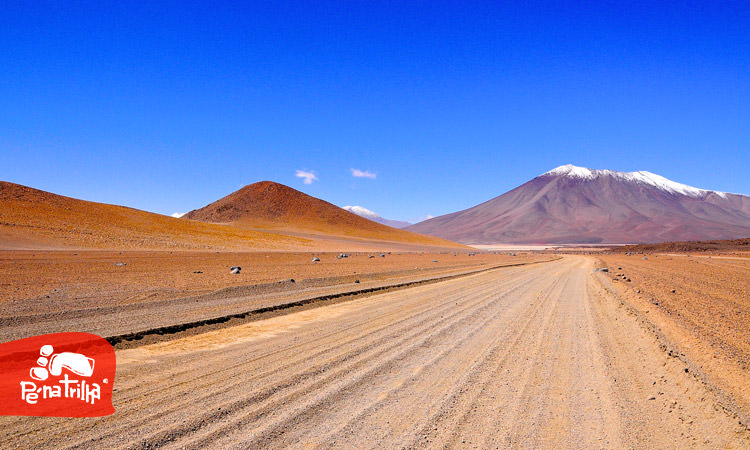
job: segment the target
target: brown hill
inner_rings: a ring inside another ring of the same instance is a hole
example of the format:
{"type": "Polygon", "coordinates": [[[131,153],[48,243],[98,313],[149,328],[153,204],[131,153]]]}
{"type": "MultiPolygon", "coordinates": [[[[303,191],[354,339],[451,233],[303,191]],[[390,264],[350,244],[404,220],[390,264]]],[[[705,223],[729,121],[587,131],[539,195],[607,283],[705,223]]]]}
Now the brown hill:
{"type": "Polygon", "coordinates": [[[0,248],[10,249],[29,248],[171,249],[227,249],[284,249],[305,248],[311,241],[297,237],[251,231],[238,228],[183,220],[126,207],[85,201],[58,195],[12,183],[0,181],[0,248]]]}
{"type": "Polygon", "coordinates": [[[342,236],[353,238],[373,239],[433,246],[456,247],[454,242],[397,229],[368,220],[325,201],[311,196],[284,185],[269,181],[262,181],[244,187],[204,207],[187,213],[183,218],[203,222],[229,224],[240,227],[258,230],[275,230],[294,233],[342,236]]]}

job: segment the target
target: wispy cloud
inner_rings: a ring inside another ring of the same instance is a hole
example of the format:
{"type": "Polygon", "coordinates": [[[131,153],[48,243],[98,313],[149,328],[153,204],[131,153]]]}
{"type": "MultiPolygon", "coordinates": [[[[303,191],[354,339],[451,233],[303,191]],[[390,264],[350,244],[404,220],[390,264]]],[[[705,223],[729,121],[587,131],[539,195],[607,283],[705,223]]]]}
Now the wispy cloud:
{"type": "Polygon", "coordinates": [[[176,213],[171,214],[171,217],[179,218],[185,215],[187,213],[174,212],[176,213]]]}
{"type": "Polygon", "coordinates": [[[312,181],[317,181],[318,179],[314,172],[310,170],[296,170],[295,176],[303,179],[304,184],[311,184],[314,182],[312,181]]]}
{"type": "Polygon", "coordinates": [[[376,179],[377,174],[366,170],[364,171],[358,169],[352,168],[351,169],[351,173],[353,177],[362,178],[376,179]]]}

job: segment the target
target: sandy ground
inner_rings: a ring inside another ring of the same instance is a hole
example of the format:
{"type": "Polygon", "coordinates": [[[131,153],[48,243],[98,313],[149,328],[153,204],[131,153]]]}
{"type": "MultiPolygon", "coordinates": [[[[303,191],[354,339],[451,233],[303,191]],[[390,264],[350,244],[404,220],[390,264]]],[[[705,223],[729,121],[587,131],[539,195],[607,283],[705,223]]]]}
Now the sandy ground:
{"type": "Polygon", "coordinates": [[[397,252],[349,253],[349,257],[339,259],[332,253],[312,253],[152,252],[38,252],[0,252],[0,342],[41,334],[64,331],[85,331],[108,337],[236,314],[318,296],[418,281],[484,269],[490,267],[550,259],[549,255],[510,255],[454,253],[405,253],[397,252]],[[243,268],[240,274],[231,274],[229,268],[236,265],[243,268]],[[320,258],[320,262],[312,262],[313,254],[320,258]]]}
{"type": "Polygon", "coordinates": [[[608,255],[599,257],[610,269],[608,275],[616,292],[642,316],[655,325],[670,342],[678,343],[674,353],[690,360],[697,371],[713,385],[721,386],[726,397],[723,401],[729,408],[743,411],[747,422],[750,409],[750,258],[740,256],[669,254],[608,255]]]}
{"type": "Polygon", "coordinates": [[[750,432],[720,406],[719,389],[685,371],[689,362],[669,356],[658,336],[625,304],[608,277],[594,271],[594,257],[569,256],[552,262],[499,269],[340,303],[118,352],[114,416],[92,419],[0,417],[0,448],[202,448],[436,448],[621,449],[750,448],[750,432]]]}
{"type": "Polygon", "coordinates": [[[381,251],[365,252],[348,252],[349,258],[337,259],[338,252],[245,252],[93,251],[78,250],[74,251],[0,251],[0,303],[18,301],[42,301],[48,298],[65,308],[72,302],[83,302],[92,298],[99,304],[116,305],[205,293],[226,287],[265,283],[291,278],[298,280],[347,276],[383,274],[415,270],[527,261],[538,257],[520,253],[515,257],[485,253],[468,256],[469,251],[447,251],[442,253],[405,251],[389,251],[383,259],[381,251]],[[231,266],[242,266],[240,275],[232,275],[229,270],[231,266]],[[321,263],[312,263],[313,255],[321,258],[321,263]]]}

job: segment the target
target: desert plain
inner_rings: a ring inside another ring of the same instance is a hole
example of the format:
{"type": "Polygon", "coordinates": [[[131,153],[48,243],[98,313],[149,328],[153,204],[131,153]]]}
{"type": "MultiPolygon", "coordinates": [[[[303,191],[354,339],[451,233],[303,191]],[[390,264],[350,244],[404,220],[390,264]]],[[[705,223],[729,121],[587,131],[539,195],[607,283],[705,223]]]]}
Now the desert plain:
{"type": "Polygon", "coordinates": [[[748,316],[750,309],[749,255],[597,252],[591,255],[554,252],[483,253],[478,251],[385,251],[351,253],[345,258],[329,253],[293,252],[187,252],[37,251],[4,253],[0,267],[4,279],[2,308],[3,340],[75,327],[112,337],[187,321],[199,323],[193,328],[116,342],[118,366],[113,400],[117,413],[107,417],[86,419],[1,417],[3,448],[496,448],[749,448],[748,316]],[[245,311],[251,315],[216,324],[199,324],[203,319],[245,311]],[[252,314],[262,307],[285,305],[305,298],[311,303],[252,314]],[[240,275],[229,274],[230,264],[244,267],[240,275]]]}

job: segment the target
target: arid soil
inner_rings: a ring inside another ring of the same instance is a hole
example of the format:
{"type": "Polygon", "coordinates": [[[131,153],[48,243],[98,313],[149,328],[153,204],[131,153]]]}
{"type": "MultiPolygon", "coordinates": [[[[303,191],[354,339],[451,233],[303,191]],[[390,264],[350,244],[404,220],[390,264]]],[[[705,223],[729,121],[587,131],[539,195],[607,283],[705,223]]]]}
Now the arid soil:
{"type": "Polygon", "coordinates": [[[692,361],[670,356],[664,340],[614,291],[616,283],[595,269],[595,257],[569,256],[551,262],[503,268],[339,303],[117,352],[118,370],[114,397],[115,415],[92,419],[0,417],[0,448],[108,449],[143,448],[393,448],[664,449],[749,448],[750,431],[721,406],[721,386],[713,386],[688,371],[692,361]]]}
{"type": "Polygon", "coordinates": [[[599,256],[610,269],[609,277],[617,281],[613,283],[619,295],[657,327],[669,340],[680,344],[678,352],[693,362],[700,373],[714,384],[723,387],[728,407],[738,407],[747,414],[750,410],[750,258],[745,257],[696,254],[639,254],[628,256],[620,254],[599,256]]]}
{"type": "Polygon", "coordinates": [[[307,298],[428,279],[497,266],[552,259],[549,255],[518,254],[514,256],[485,253],[418,253],[388,252],[348,253],[346,259],[331,253],[300,253],[166,252],[104,252],[98,251],[54,252],[0,252],[0,337],[3,341],[57,331],[88,331],[107,337],[245,312],[307,298]],[[239,274],[230,274],[231,266],[243,267],[239,274]],[[312,262],[314,255],[321,262],[312,262]]]}
{"type": "Polygon", "coordinates": [[[223,288],[272,282],[292,278],[298,281],[309,279],[344,277],[355,279],[387,278],[389,274],[413,271],[422,272],[438,269],[518,262],[550,258],[520,254],[512,257],[504,254],[478,253],[471,256],[464,252],[427,253],[417,252],[352,252],[348,258],[337,259],[339,253],[309,252],[207,252],[80,251],[0,251],[0,303],[26,301],[40,302],[48,298],[62,307],[88,299],[95,299],[97,305],[116,305],[206,293],[223,288]],[[243,267],[240,274],[231,274],[229,269],[234,266],[243,267]],[[311,260],[316,256],[322,260],[316,263],[311,260]]]}
{"type": "Polygon", "coordinates": [[[309,252],[206,252],[80,251],[0,251],[0,302],[50,299],[65,304],[92,298],[100,305],[114,305],[206,293],[223,288],[273,282],[291,278],[298,280],[338,277],[349,277],[351,282],[358,278],[387,278],[389,273],[410,271],[423,272],[438,269],[522,262],[550,258],[523,254],[509,256],[505,254],[477,253],[471,256],[466,252],[427,253],[391,251],[351,252],[348,258],[336,259],[339,253],[309,252]],[[236,275],[229,273],[232,266],[242,266],[241,273],[236,275]],[[311,260],[315,255],[321,259],[317,264],[311,260]]]}
{"type": "Polygon", "coordinates": [[[668,242],[653,244],[645,244],[625,246],[614,248],[613,251],[621,253],[644,252],[656,253],[697,252],[709,254],[725,255],[732,255],[750,257],[750,238],[745,239],[722,240],[706,241],[690,241],[668,242]]]}

